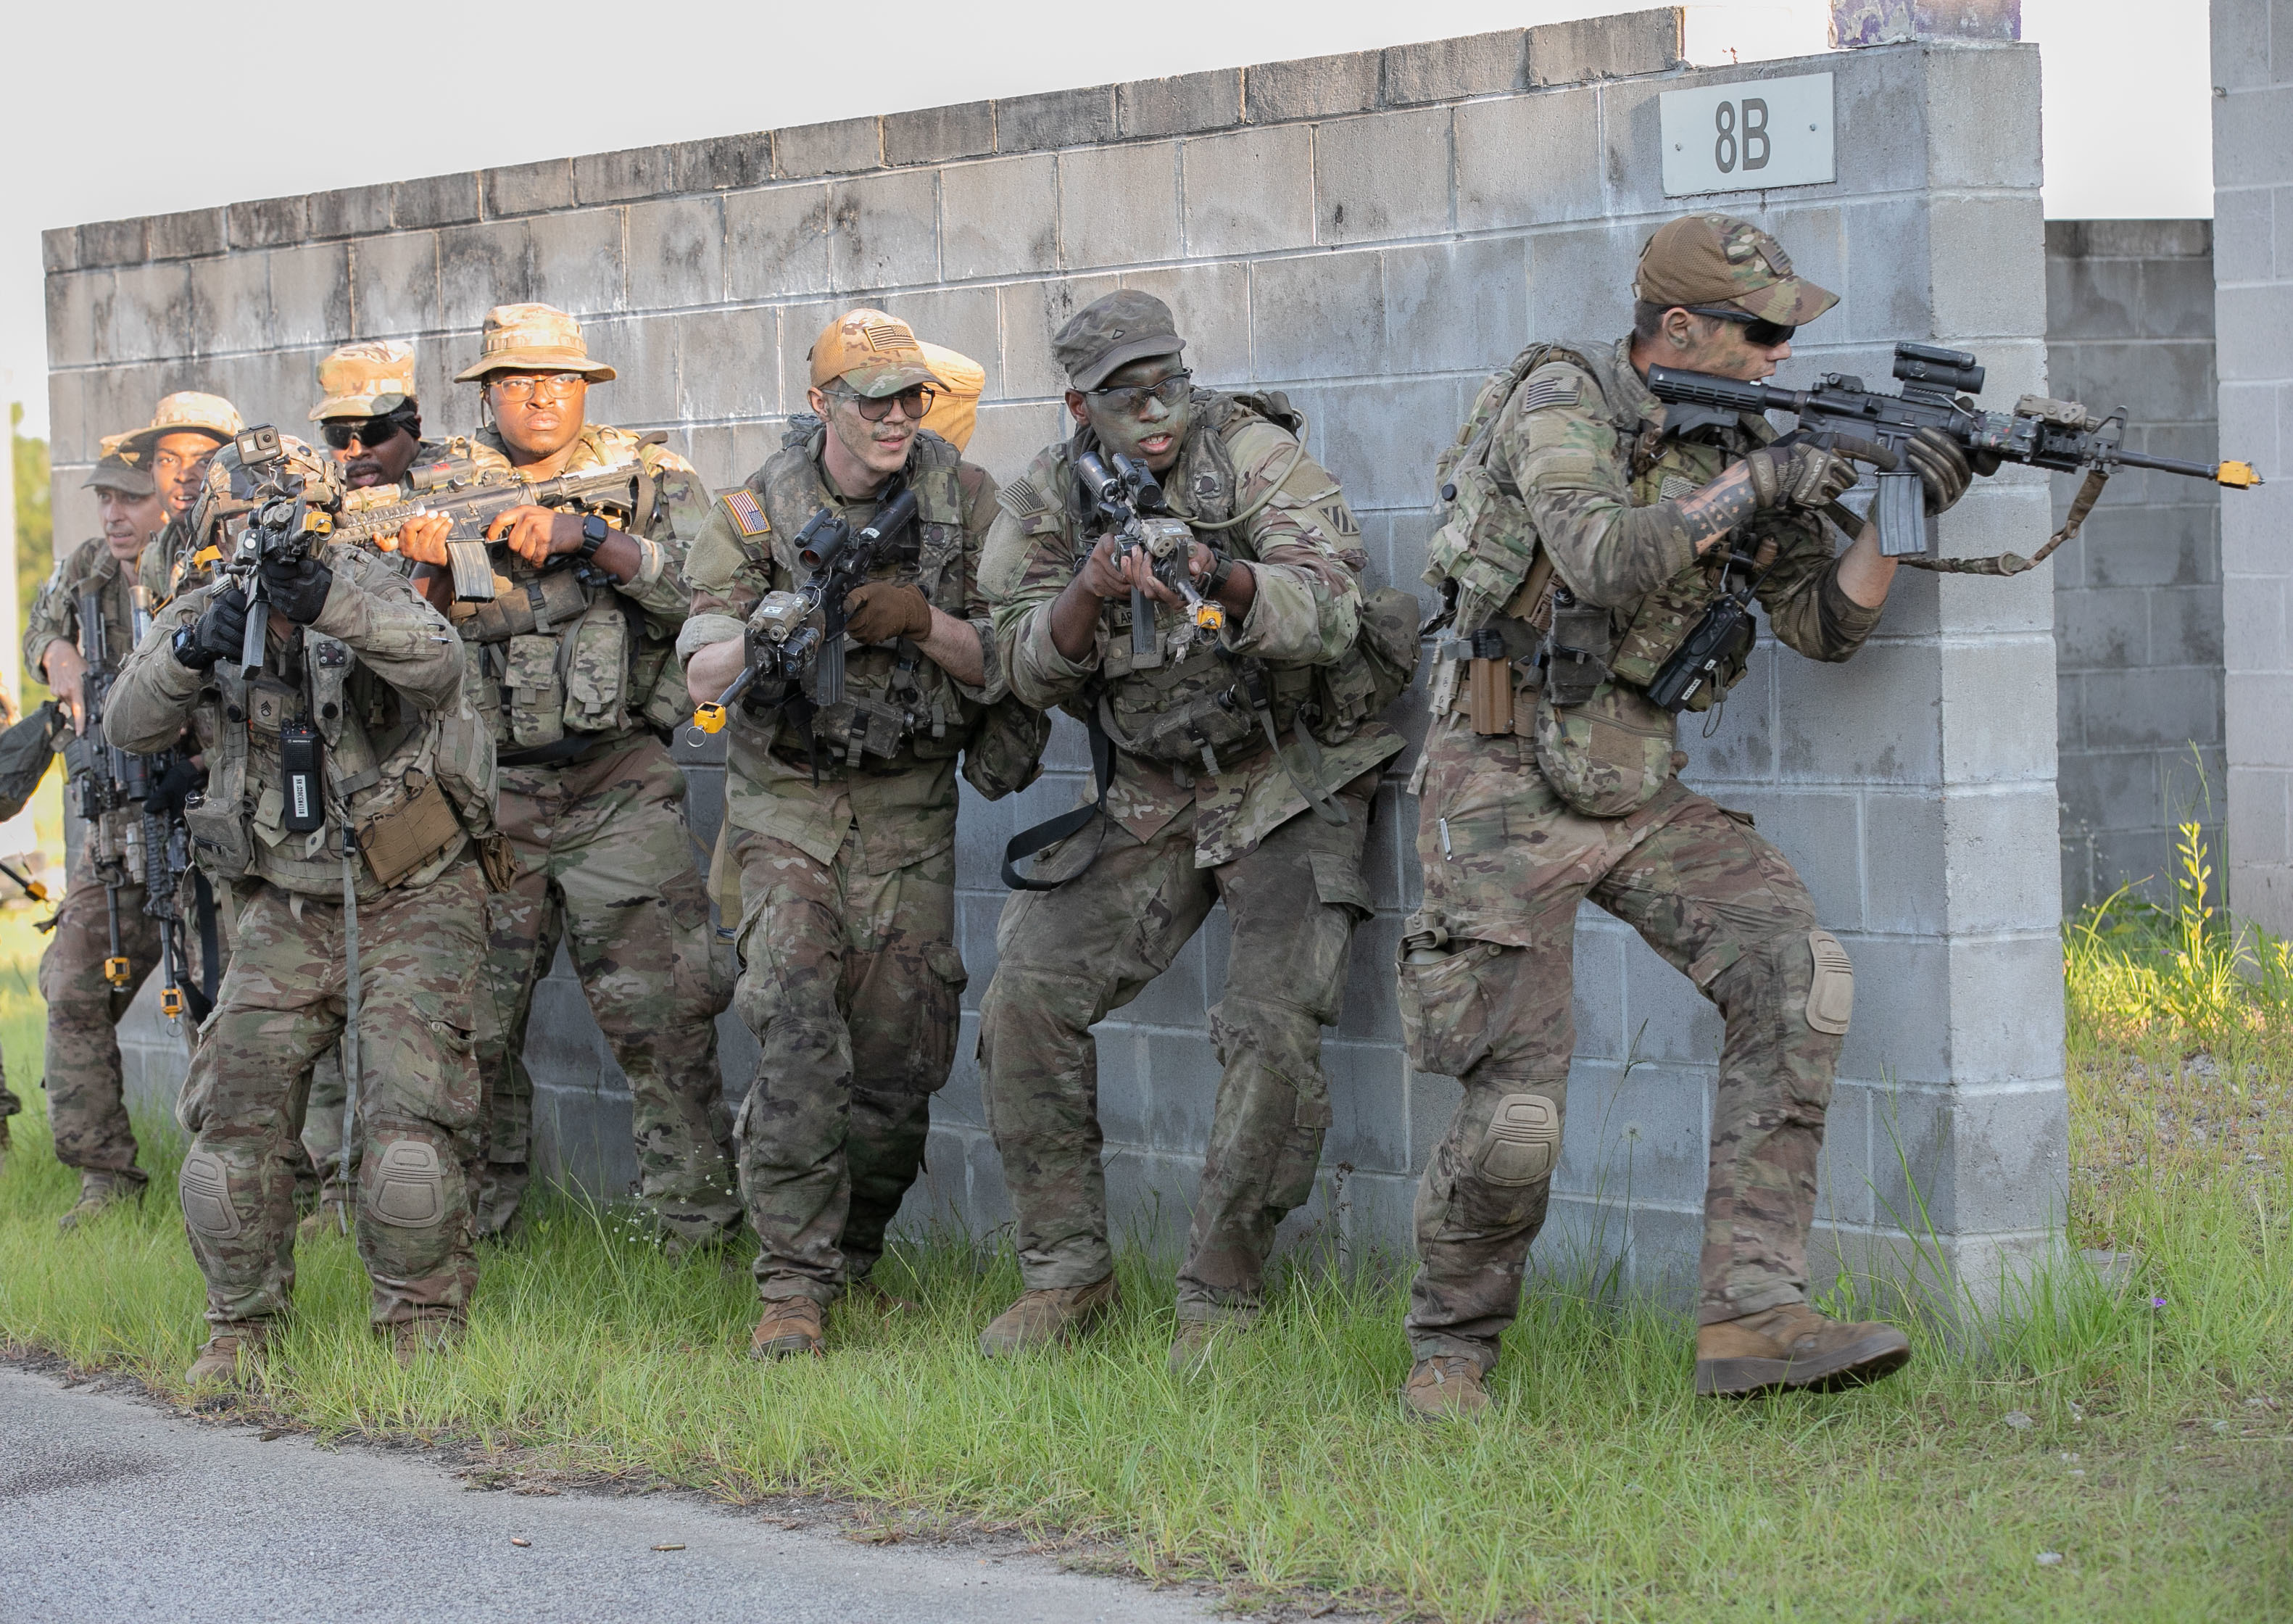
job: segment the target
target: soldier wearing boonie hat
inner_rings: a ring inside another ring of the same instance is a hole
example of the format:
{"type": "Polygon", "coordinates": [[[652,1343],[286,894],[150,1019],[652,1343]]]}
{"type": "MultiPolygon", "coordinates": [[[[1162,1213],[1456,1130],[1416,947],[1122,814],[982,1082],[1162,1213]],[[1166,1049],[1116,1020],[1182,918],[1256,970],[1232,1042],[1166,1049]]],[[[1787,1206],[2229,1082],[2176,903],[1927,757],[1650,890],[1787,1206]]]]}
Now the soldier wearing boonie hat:
{"type": "Polygon", "coordinates": [[[168,524],[146,550],[140,576],[156,605],[182,587],[177,577],[187,571],[188,521],[215,451],[234,438],[246,426],[237,409],[222,397],[197,391],[181,391],[165,396],[158,403],[150,424],[119,435],[119,450],[152,475],[168,509],[168,524]]]}
{"type": "MultiPolygon", "coordinates": [[[[1464,1097],[1425,1172],[1416,1206],[1417,1272],[1406,1321],[1415,1361],[1402,1396],[1410,1413],[1431,1417],[1480,1410],[1559,1157],[1570,1054],[1573,922],[1586,898],[1631,924],[1718,1006],[1727,1025],[1712,1133],[1696,1374],[1697,1391],[1718,1396],[1874,1379],[1908,1360],[1908,1342],[1890,1325],[1836,1323],[1806,1305],[1807,1255],[1825,1108],[1852,1003],[1852,969],[1786,859],[1743,820],[1678,782],[1674,710],[1708,710],[1744,672],[1752,638],[1739,634],[1695,684],[1661,705],[1649,690],[1724,589],[1750,579],[1778,640],[1818,661],[1849,659],[1876,628],[1893,569],[1868,532],[1837,556],[1819,514],[1859,476],[1847,459],[1806,444],[1779,444],[1764,418],[1700,419],[1657,402],[1644,382],[1650,364],[1745,380],[1766,378],[1788,353],[1794,331],[1837,303],[1754,223],[1700,213],[1661,225],[1639,256],[1633,331],[1621,340],[1532,344],[1485,385],[1436,477],[1445,504],[1426,578],[1445,587],[1453,631],[1431,688],[1434,726],[1411,788],[1420,792],[1423,904],[1406,922],[1399,975],[1405,1041],[1414,1066],[1461,1078],[1464,1097]],[[1730,576],[1730,552],[1754,561],[1730,576]]],[[[1937,513],[1962,494],[1973,470],[1948,439],[1911,450],[1937,513]]]]}
{"type": "MultiPolygon", "coordinates": [[[[589,354],[579,321],[547,304],[497,305],[484,319],[478,358],[455,378],[481,385],[486,427],[450,445],[478,466],[531,481],[637,461],[652,475],[652,506],[625,530],[604,518],[525,505],[498,516],[488,532],[503,599],[548,605],[527,631],[462,604],[452,609],[497,727],[500,787],[496,816],[518,860],[515,884],[493,897],[488,1009],[474,1039],[484,1093],[481,1234],[508,1233],[530,1177],[532,1084],[523,1059],[535,987],[564,939],[596,1018],[629,1081],[641,1191],[670,1250],[718,1245],[741,1218],[725,1141],[715,1022],[728,994],[713,970],[707,889],[693,863],[684,814],[685,785],[667,743],[691,712],[673,646],[688,613],[685,555],[709,514],[709,491],[690,464],[652,437],[586,419],[588,386],[614,378],[614,368],[589,354]]],[[[446,564],[444,521],[414,520],[399,535],[405,556],[436,569],[446,564]]]]}
{"type": "Polygon", "coordinates": [[[829,322],[809,350],[809,417],[793,424],[780,452],[716,504],[687,563],[694,608],[678,644],[695,696],[714,702],[743,668],[749,621],[766,597],[806,584],[792,540],[819,513],[864,528],[897,488],[914,493],[917,516],[847,599],[845,695],[820,706],[778,678],[750,686],[731,710],[725,826],[717,852],[743,965],[733,1004],[758,1040],[762,1058],[734,1133],[749,1217],[763,1245],[754,1265],[762,1309],[749,1344],[756,1358],[822,1354],[825,1308],[847,1291],[867,1290],[890,1222],[920,1170],[933,1095],[949,1076],[965,972],[954,937],[955,773],[991,796],[1019,786],[1032,771],[1046,724],[1006,697],[977,579],[978,556],[994,513],[993,480],[930,427],[949,367],[896,316],[863,307],[829,322]]]}
{"type": "MultiPolygon", "coordinates": [[[[124,1102],[122,1061],[115,1027],[161,956],[158,923],[144,913],[142,807],[121,807],[85,825],[84,845],[69,866],[67,889],[38,970],[47,1016],[45,1089],[57,1159],[78,1171],[81,1193],[61,1223],[68,1230],[112,1203],[142,1195],[147,1175],[136,1165],[138,1149],[124,1102]],[[115,886],[126,979],[115,985],[105,974],[112,949],[109,922],[115,886]]],[[[26,669],[42,678],[72,717],[75,733],[85,728],[86,661],[80,646],[85,596],[98,597],[109,662],[116,671],[134,648],[140,625],[135,564],[168,520],[167,508],[146,465],[155,436],[147,429],[104,437],[99,459],[82,486],[98,492],[101,531],[59,561],[28,608],[23,649],[26,669]]],[[[68,771],[91,771],[93,758],[79,747],[68,751],[68,771]]]]}

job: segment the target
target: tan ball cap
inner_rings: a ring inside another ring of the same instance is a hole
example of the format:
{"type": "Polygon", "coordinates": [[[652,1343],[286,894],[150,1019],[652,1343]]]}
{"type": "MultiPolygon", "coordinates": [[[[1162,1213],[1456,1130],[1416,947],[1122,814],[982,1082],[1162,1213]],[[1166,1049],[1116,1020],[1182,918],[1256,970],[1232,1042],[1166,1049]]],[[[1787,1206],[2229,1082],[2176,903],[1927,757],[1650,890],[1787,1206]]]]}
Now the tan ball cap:
{"type": "Polygon", "coordinates": [[[386,414],[415,399],[416,353],[412,345],[398,339],[353,343],[335,350],[318,363],[315,378],[323,399],[308,415],[312,422],[344,418],[369,418],[386,414]]]}
{"type": "Polygon", "coordinates": [[[589,359],[579,323],[568,313],[542,304],[529,303],[498,305],[488,313],[482,329],[481,360],[456,375],[456,382],[482,381],[492,373],[504,370],[578,373],[591,382],[609,381],[617,377],[613,367],[589,359]]]}
{"type": "Polygon", "coordinates": [[[185,390],[166,395],[158,402],[151,424],[120,436],[119,448],[142,460],[159,439],[176,433],[199,433],[207,434],[220,443],[231,441],[246,426],[239,412],[229,402],[216,395],[185,390]]]}
{"type": "Polygon", "coordinates": [[[1795,328],[1810,322],[1838,303],[1836,295],[1795,273],[1789,257],[1775,238],[1747,222],[1716,213],[1682,216],[1658,228],[1643,247],[1634,283],[1635,296],[1665,308],[1728,304],[1758,319],[1795,328]]]}
{"type": "Polygon", "coordinates": [[[822,330],[808,352],[811,386],[817,388],[839,378],[861,396],[873,398],[891,395],[919,385],[938,386],[941,381],[908,323],[879,310],[863,307],[847,313],[822,330]]]}

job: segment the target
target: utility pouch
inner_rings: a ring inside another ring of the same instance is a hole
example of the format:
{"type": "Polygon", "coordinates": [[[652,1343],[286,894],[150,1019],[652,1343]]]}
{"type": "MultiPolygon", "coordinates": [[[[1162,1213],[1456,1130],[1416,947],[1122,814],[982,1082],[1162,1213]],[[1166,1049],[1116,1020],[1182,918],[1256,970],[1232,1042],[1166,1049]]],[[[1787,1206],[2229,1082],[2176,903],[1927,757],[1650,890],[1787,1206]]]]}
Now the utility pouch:
{"type": "Polygon", "coordinates": [[[623,731],[629,723],[625,702],[628,690],[630,635],[628,618],[614,602],[594,604],[565,637],[563,729],[570,732],[613,734],[623,731]]]}
{"type": "Polygon", "coordinates": [[[186,798],[182,810],[185,829],[197,850],[199,865],[221,879],[232,880],[245,877],[254,865],[254,845],[249,818],[234,784],[231,793],[221,793],[212,785],[209,793],[193,793],[186,798]]]}
{"type": "Polygon", "coordinates": [[[1556,587],[1552,597],[1550,629],[1545,638],[1543,705],[1568,707],[1586,703],[1610,675],[1608,661],[1613,646],[1610,618],[1608,609],[1582,603],[1565,587],[1556,587]]]}
{"type": "Polygon", "coordinates": [[[1512,666],[1506,656],[1503,634],[1492,628],[1486,628],[1472,634],[1468,698],[1469,724],[1475,734],[1487,736],[1513,732],[1512,666]]]}
{"type": "Polygon", "coordinates": [[[1640,690],[1613,681],[1602,682],[1583,703],[1557,707],[1549,682],[1539,696],[1532,738],[1536,765],[1564,803],[1586,816],[1617,817],[1629,815],[1650,800],[1673,775],[1673,717],[1653,705],[1640,690]]]}
{"type": "Polygon", "coordinates": [[[404,798],[389,809],[359,824],[357,840],[377,884],[388,889],[431,860],[462,831],[461,823],[444,794],[428,778],[409,773],[404,798]]]}
{"type": "Polygon", "coordinates": [[[564,735],[565,693],[558,669],[558,638],[538,635],[520,635],[507,640],[503,680],[510,724],[511,742],[515,748],[527,749],[555,743],[564,735]]]}
{"type": "Polygon", "coordinates": [[[325,819],[320,759],[320,752],[319,737],[307,720],[298,720],[282,724],[280,734],[283,805],[280,826],[289,832],[306,833],[321,828],[325,819]]]}

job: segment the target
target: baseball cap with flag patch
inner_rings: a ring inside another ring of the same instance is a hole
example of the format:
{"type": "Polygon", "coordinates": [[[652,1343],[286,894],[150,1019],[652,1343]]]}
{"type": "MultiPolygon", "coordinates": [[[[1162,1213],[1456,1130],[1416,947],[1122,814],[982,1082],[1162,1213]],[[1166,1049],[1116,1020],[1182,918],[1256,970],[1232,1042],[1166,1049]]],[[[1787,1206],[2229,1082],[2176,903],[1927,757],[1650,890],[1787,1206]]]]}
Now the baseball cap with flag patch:
{"type": "Polygon", "coordinates": [[[861,396],[873,398],[887,396],[918,386],[942,386],[908,322],[878,310],[863,307],[847,313],[823,329],[808,352],[811,385],[816,388],[839,379],[861,396]]]}
{"type": "Polygon", "coordinates": [[[1700,214],[1676,218],[1656,230],[1642,248],[1634,285],[1636,297],[1664,308],[1727,304],[1754,318],[1787,327],[1802,327],[1835,305],[1838,296],[1795,272],[1790,258],[1774,237],[1746,221],[1718,214],[1700,214]]]}

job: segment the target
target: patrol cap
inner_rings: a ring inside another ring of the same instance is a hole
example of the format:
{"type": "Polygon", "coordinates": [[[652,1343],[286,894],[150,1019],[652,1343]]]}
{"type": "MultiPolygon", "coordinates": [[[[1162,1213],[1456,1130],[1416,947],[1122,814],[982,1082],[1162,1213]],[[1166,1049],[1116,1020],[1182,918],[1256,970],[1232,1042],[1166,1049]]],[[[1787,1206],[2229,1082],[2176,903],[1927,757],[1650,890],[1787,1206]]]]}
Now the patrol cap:
{"type": "Polygon", "coordinates": [[[1700,214],[1676,218],[1656,230],[1642,248],[1634,285],[1636,297],[1664,308],[1727,304],[1759,320],[1795,328],[1810,322],[1837,304],[1837,296],[1795,272],[1788,256],[1773,236],[1747,222],[1719,214],[1700,214]]]}
{"type": "Polygon", "coordinates": [[[157,492],[156,482],[151,475],[119,450],[118,442],[125,436],[106,436],[102,454],[81,488],[115,491],[134,499],[149,498],[157,492]]]}
{"type": "Polygon", "coordinates": [[[808,352],[812,387],[820,387],[838,378],[863,397],[883,397],[919,386],[939,386],[940,380],[908,323],[879,310],[863,307],[846,313],[822,330],[808,352]]]}
{"type": "Polygon", "coordinates": [[[415,400],[415,352],[412,345],[398,339],[353,343],[336,349],[317,363],[316,380],[323,399],[308,415],[312,422],[344,418],[364,418],[387,414],[415,400]]]}
{"type": "Polygon", "coordinates": [[[488,313],[482,327],[481,360],[456,375],[456,382],[482,381],[496,371],[574,372],[593,382],[611,381],[617,376],[613,367],[589,359],[580,325],[569,313],[537,302],[498,305],[488,313]]]}
{"type": "Polygon", "coordinates": [[[151,424],[120,436],[120,449],[142,461],[159,439],[176,433],[200,433],[222,443],[231,441],[246,426],[238,410],[223,397],[193,391],[183,391],[167,394],[158,402],[151,424]]]}
{"type": "Polygon", "coordinates": [[[1094,389],[1115,370],[1138,360],[1180,353],[1185,343],[1177,334],[1171,312],[1163,301],[1140,290],[1124,288],[1097,300],[1070,318],[1053,337],[1053,355],[1076,390],[1094,389]]]}

